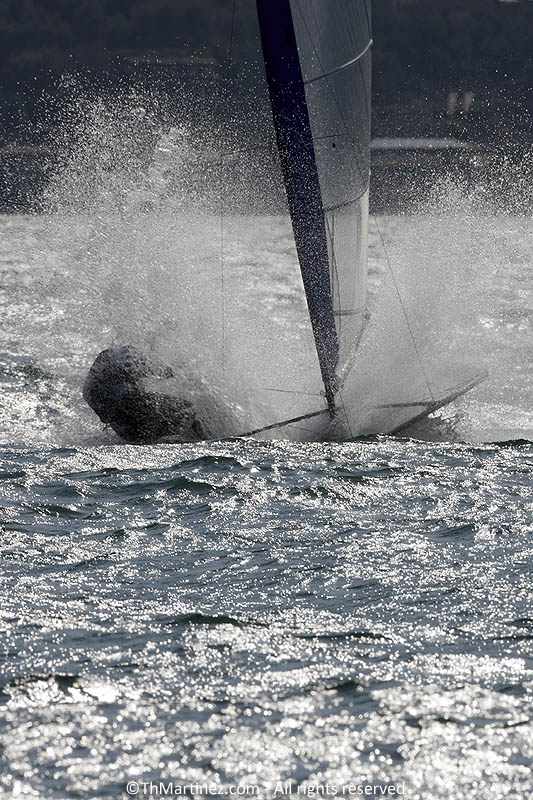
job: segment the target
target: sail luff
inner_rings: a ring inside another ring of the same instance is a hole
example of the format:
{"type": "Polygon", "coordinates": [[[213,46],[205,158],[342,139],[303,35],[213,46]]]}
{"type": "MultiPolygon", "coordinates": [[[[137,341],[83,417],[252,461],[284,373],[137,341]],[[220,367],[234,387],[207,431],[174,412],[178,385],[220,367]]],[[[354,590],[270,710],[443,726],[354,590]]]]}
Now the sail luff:
{"type": "Polygon", "coordinates": [[[333,308],[326,227],[320,184],[305,93],[305,88],[294,31],[290,0],[256,0],[268,88],[280,160],[294,236],[328,407],[332,413],[335,407],[334,397],[338,387],[336,372],[339,356],[339,346],[333,308]]]}

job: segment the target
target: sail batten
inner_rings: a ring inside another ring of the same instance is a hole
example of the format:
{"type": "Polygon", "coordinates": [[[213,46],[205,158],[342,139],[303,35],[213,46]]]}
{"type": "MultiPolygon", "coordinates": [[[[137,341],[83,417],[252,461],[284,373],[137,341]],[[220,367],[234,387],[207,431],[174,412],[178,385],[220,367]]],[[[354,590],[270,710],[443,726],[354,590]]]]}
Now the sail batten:
{"type": "Polygon", "coordinates": [[[337,204],[323,207],[325,213],[331,212],[345,208],[356,203],[360,201],[362,196],[363,196],[364,192],[357,196],[337,204]]]}
{"type": "Polygon", "coordinates": [[[354,65],[363,58],[370,49],[373,43],[373,39],[370,39],[366,46],[359,54],[343,64],[319,75],[308,79],[304,81],[305,86],[317,81],[335,74],[344,70],[354,65]]]}

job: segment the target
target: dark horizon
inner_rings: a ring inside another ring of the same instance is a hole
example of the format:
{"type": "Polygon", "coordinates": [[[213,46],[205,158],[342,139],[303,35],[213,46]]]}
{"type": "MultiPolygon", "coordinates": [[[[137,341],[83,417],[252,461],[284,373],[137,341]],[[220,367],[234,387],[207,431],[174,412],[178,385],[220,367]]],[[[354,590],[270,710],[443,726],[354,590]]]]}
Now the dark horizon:
{"type": "MultiPolygon", "coordinates": [[[[0,105],[2,113],[0,136],[0,207],[6,210],[31,209],[46,183],[49,166],[55,162],[79,106],[81,97],[100,98],[123,96],[134,88],[150,104],[157,123],[164,128],[186,119],[195,119],[195,128],[209,127],[209,114],[219,122],[227,112],[223,102],[207,111],[220,89],[244,62],[259,63],[255,0],[184,0],[178,5],[172,0],[155,0],[148,4],[140,0],[84,0],[73,9],[65,0],[35,0],[30,4],[4,4],[0,9],[0,105]]],[[[430,185],[435,171],[457,163],[460,170],[473,168],[479,176],[477,150],[504,157],[519,163],[533,146],[533,61],[530,42],[533,31],[533,0],[433,0],[430,5],[422,0],[373,0],[372,135],[378,137],[451,138],[466,143],[472,150],[461,161],[459,152],[416,159],[419,184],[426,171],[430,185]]],[[[404,173],[412,171],[414,164],[394,156],[376,154],[373,168],[374,200],[379,207],[393,196],[406,197],[404,173]],[[393,189],[399,175],[401,188],[393,189]]]]}
{"type": "MultiPolygon", "coordinates": [[[[146,80],[146,62],[158,62],[172,80],[172,64],[179,71],[194,54],[223,67],[230,47],[232,14],[239,20],[240,45],[245,56],[255,56],[257,43],[251,38],[255,23],[255,3],[251,0],[185,0],[177,6],[172,0],[154,0],[148,5],[139,0],[84,0],[74,9],[62,0],[36,0],[31,4],[5,4],[0,11],[0,99],[3,119],[1,141],[15,141],[27,136],[48,103],[52,110],[66,90],[60,76],[79,75],[105,90],[146,80]]],[[[457,92],[460,106],[465,92],[473,97],[472,112],[503,116],[511,110],[514,117],[531,120],[533,116],[533,60],[531,56],[531,34],[533,30],[533,1],[512,2],[497,0],[433,0],[430,7],[421,0],[379,0],[373,3],[373,99],[375,108],[415,107],[418,113],[446,111],[449,94],[457,92]]]]}

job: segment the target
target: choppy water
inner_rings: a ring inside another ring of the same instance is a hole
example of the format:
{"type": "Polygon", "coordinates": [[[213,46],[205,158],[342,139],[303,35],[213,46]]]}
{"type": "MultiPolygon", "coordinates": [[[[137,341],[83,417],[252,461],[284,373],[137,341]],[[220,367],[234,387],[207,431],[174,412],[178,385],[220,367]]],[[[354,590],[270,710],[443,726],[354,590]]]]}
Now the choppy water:
{"type": "MultiPolygon", "coordinates": [[[[79,389],[84,371],[100,347],[125,335],[172,356],[176,342],[184,343],[179,358],[214,375],[221,341],[208,338],[220,309],[212,298],[190,312],[187,292],[208,290],[197,274],[206,253],[182,246],[196,283],[176,286],[173,253],[183,240],[183,225],[171,228],[172,215],[100,213],[0,218],[4,321],[2,337],[2,600],[0,614],[0,790],[6,797],[119,798],[130,792],[188,794],[241,791],[248,796],[321,795],[396,792],[410,798],[527,798],[533,796],[531,708],[533,695],[531,567],[533,437],[531,347],[532,338],[531,221],[524,217],[498,217],[463,206],[442,216],[381,219],[380,224],[426,366],[458,361],[489,369],[490,379],[440,419],[414,428],[409,439],[373,436],[339,444],[225,439],[208,443],[138,447],[120,445],[83,406],[79,389]]],[[[288,237],[281,220],[243,223],[230,247],[229,270],[253,252],[247,286],[256,299],[246,324],[264,332],[273,323],[284,329],[283,308],[300,303],[297,284],[284,273],[288,237]]],[[[374,327],[361,355],[366,398],[382,399],[388,388],[404,390],[408,349],[398,347],[402,319],[396,310],[380,240],[372,226],[370,246],[374,327]]],[[[288,351],[262,360],[240,328],[228,331],[225,345],[232,419],[243,426],[292,409],[283,398],[266,400],[258,382],[278,372],[278,388],[306,378],[306,369],[288,351]]]]}
{"type": "Polygon", "coordinates": [[[524,441],[498,445],[439,444],[379,438],[342,445],[247,441],[143,448],[120,446],[62,449],[6,448],[2,462],[6,504],[2,537],[2,785],[8,796],[115,798],[123,796],[127,782],[258,786],[258,796],[274,794],[278,780],[304,786],[395,785],[409,797],[526,798],[531,795],[532,734],[531,495],[532,444],[524,441]]]}

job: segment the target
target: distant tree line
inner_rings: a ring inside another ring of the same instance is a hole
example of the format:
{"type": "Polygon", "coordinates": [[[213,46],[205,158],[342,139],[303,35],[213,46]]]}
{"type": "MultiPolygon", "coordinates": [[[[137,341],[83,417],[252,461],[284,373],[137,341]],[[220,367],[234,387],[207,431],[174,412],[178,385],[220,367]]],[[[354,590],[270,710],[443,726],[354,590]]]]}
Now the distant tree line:
{"type": "MultiPolygon", "coordinates": [[[[198,51],[224,62],[240,34],[239,44],[252,55],[255,45],[248,33],[254,28],[255,0],[75,0],[4,0],[0,5],[0,103],[3,139],[19,136],[22,129],[30,130],[46,105],[51,108],[61,92],[61,75],[81,72],[88,76],[104,76],[108,86],[125,78],[117,66],[129,55],[149,51],[166,57],[170,53],[198,51]]],[[[502,3],[492,0],[373,0],[374,48],[374,94],[377,105],[402,105],[426,99],[428,103],[444,103],[448,91],[471,91],[488,102],[513,102],[532,113],[533,59],[533,2],[520,4],[502,3]]]]}
{"type": "Polygon", "coordinates": [[[515,100],[532,104],[533,70],[533,2],[514,4],[488,0],[374,0],[374,82],[377,95],[386,101],[402,96],[430,95],[449,90],[470,90],[488,95],[511,95],[515,100]]]}

